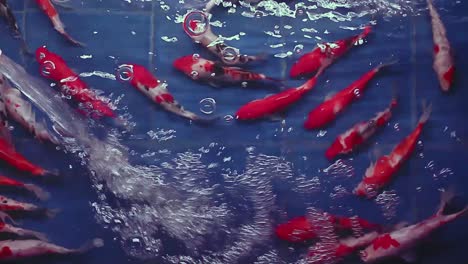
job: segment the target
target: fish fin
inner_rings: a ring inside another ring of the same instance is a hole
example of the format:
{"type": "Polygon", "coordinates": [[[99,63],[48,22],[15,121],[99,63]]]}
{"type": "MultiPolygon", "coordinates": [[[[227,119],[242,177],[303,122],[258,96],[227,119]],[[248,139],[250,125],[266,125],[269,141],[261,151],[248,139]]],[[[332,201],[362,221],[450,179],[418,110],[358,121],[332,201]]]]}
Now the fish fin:
{"type": "Polygon", "coordinates": [[[92,240],[88,242],[87,242],[80,247],[80,248],[76,250],[79,253],[84,253],[95,248],[99,248],[104,246],[104,242],[103,240],[99,238],[96,238],[92,240]]]}
{"type": "Polygon", "coordinates": [[[43,234],[45,233],[29,230],[24,234],[27,235],[31,236],[37,239],[43,241],[47,241],[45,242],[49,241],[49,240],[46,234],[43,234]]]}
{"type": "Polygon", "coordinates": [[[50,196],[49,193],[44,190],[38,186],[37,186],[33,184],[25,184],[24,187],[28,190],[33,193],[41,200],[47,200],[49,197],[50,196]]]}
{"type": "Polygon", "coordinates": [[[4,212],[0,211],[0,220],[4,223],[6,223],[8,221],[15,225],[18,225],[18,223],[14,221],[12,217],[8,214],[4,212]]]}
{"type": "Polygon", "coordinates": [[[43,208],[45,209],[41,209],[44,213],[46,217],[50,219],[55,217],[61,210],[59,209],[49,209],[43,208]]]}
{"type": "Polygon", "coordinates": [[[436,215],[443,215],[445,209],[448,204],[456,195],[455,188],[452,186],[451,186],[446,190],[445,190],[441,193],[440,204],[438,209],[436,213],[436,215]]]}
{"type": "Polygon", "coordinates": [[[283,121],[286,117],[286,114],[283,112],[274,114],[268,116],[268,120],[272,121],[273,122],[279,122],[283,121]]]}
{"type": "Polygon", "coordinates": [[[69,10],[73,10],[73,7],[69,5],[63,3],[68,2],[70,1],[68,0],[60,0],[62,1],[56,0],[51,0],[53,4],[58,6],[64,9],[69,10]]]}
{"type": "Polygon", "coordinates": [[[404,261],[409,263],[416,262],[417,258],[416,252],[412,250],[408,250],[410,251],[407,251],[400,255],[400,256],[404,261]]]}
{"type": "Polygon", "coordinates": [[[420,124],[425,124],[429,118],[431,114],[432,110],[432,104],[427,104],[424,99],[422,103],[422,114],[418,122],[420,124]]]}
{"type": "Polygon", "coordinates": [[[330,92],[325,96],[324,101],[326,101],[330,99],[338,93],[334,91],[332,92],[330,92]]]}

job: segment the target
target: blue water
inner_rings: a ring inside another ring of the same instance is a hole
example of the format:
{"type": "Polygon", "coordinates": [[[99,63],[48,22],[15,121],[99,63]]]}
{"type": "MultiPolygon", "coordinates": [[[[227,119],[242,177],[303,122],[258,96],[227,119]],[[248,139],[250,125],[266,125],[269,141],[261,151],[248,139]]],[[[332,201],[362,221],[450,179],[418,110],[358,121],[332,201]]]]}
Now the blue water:
{"type": "MultiPolygon", "coordinates": [[[[312,19],[306,13],[292,17],[271,15],[268,11],[262,16],[245,8],[215,8],[212,21],[221,21],[222,27],[213,26],[213,32],[229,37],[239,34],[239,39],[228,42],[248,55],[267,51],[271,55],[267,63],[252,67],[255,71],[279,78],[286,78],[291,65],[302,53],[295,45],[304,45],[303,52],[311,50],[317,42],[341,39],[357,32],[350,29],[375,21],[375,30],[365,45],[356,48],[326,71],[313,91],[287,111],[284,122],[261,121],[248,123],[222,121],[210,127],[198,126],[164,112],[127,84],[97,76],[83,77],[86,82],[118,102],[119,114],[128,114],[136,125],[131,136],[122,136],[122,143],[130,148],[131,163],[158,167],[172,182],[194,192],[186,196],[196,199],[189,205],[198,205],[207,217],[194,217],[192,208],[176,207],[182,224],[173,223],[160,214],[150,225],[142,220],[146,214],[131,215],[130,211],[142,203],[131,200],[112,202],[112,184],[95,180],[77,156],[37,142],[21,128],[14,125],[13,135],[16,148],[31,160],[49,169],[57,169],[65,176],[62,183],[35,182],[49,191],[53,197],[48,202],[37,202],[21,193],[6,193],[9,197],[62,210],[54,219],[23,219],[22,226],[47,233],[52,242],[69,247],[75,247],[94,237],[102,237],[107,245],[83,256],[62,258],[45,258],[32,263],[212,263],[215,258],[234,263],[295,263],[308,248],[280,242],[274,235],[272,227],[293,217],[302,215],[312,206],[332,213],[351,216],[355,214],[381,224],[414,223],[430,216],[438,206],[440,190],[453,185],[466,202],[467,181],[464,163],[468,158],[466,147],[468,129],[463,120],[468,111],[466,104],[468,77],[462,73],[468,70],[467,38],[464,28],[468,23],[465,12],[468,6],[465,1],[434,1],[448,30],[448,37],[456,53],[457,78],[453,93],[442,94],[432,67],[432,34],[424,1],[374,1],[372,5],[363,4],[351,8],[337,7],[332,18],[345,18],[337,22],[327,18],[312,19]],[[369,152],[386,153],[413,129],[420,114],[422,99],[432,102],[433,112],[416,152],[376,202],[362,200],[348,194],[361,179],[370,162],[369,152]],[[306,131],[301,127],[308,112],[332,92],[342,89],[376,64],[399,58],[399,64],[382,73],[371,84],[365,94],[330,126],[322,131],[306,131]],[[358,121],[367,119],[388,105],[395,84],[398,88],[401,103],[388,127],[371,140],[368,146],[332,167],[324,156],[325,150],[336,136],[358,121]],[[197,229],[207,228],[198,236],[184,228],[197,229]],[[103,210],[105,204],[115,210],[103,210]],[[302,28],[316,29],[309,33],[302,28]],[[123,228],[119,221],[129,224],[123,228]]],[[[28,45],[34,49],[42,45],[63,56],[70,66],[78,72],[100,71],[113,74],[119,63],[133,62],[148,66],[159,78],[168,82],[170,91],[185,108],[201,114],[199,102],[206,97],[216,99],[216,109],[212,115],[232,116],[241,105],[274,92],[266,89],[216,88],[194,82],[174,69],[171,63],[178,57],[198,52],[203,57],[214,59],[209,53],[189,39],[176,21],[188,11],[180,2],[104,0],[72,1],[74,11],[59,9],[70,34],[87,44],[86,48],[71,47],[57,34],[32,0],[10,1],[28,45]],[[165,41],[176,37],[176,42],[165,41]]],[[[450,224],[434,234],[421,249],[419,263],[467,263],[468,230],[464,219],[450,224]]],[[[12,38],[7,28],[1,26],[1,50],[35,76],[39,76],[38,66],[33,60],[20,57],[18,41],[12,38]]],[[[312,7],[318,2],[318,9],[309,9],[309,15],[331,12],[329,1],[303,1],[312,7]]],[[[2,165],[0,173],[26,180],[26,175],[2,165]]],[[[162,208],[147,200],[149,215],[162,208]]],[[[305,80],[287,80],[288,86],[294,87],[302,84],[305,80]]],[[[342,263],[361,263],[355,257],[347,259],[342,263]]],[[[288,6],[294,11],[297,2],[293,1],[288,6]]]]}

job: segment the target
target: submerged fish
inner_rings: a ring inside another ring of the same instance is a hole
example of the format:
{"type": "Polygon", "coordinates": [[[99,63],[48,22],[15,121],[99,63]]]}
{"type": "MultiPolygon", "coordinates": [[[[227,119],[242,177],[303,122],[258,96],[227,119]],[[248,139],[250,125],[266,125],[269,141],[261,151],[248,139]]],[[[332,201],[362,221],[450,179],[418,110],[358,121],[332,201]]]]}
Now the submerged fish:
{"type": "Polygon", "coordinates": [[[371,26],[366,26],[363,32],[357,35],[341,40],[331,43],[326,43],[320,44],[312,51],[300,57],[298,61],[293,65],[290,71],[290,76],[294,78],[309,74],[316,72],[319,68],[326,68],[349,51],[353,46],[360,45],[367,36],[371,31],[371,26]]]}
{"type": "Polygon", "coordinates": [[[47,241],[47,238],[45,234],[31,230],[21,228],[13,226],[7,223],[6,220],[8,219],[13,223],[15,223],[8,214],[4,213],[5,212],[0,212],[0,233],[4,233],[16,235],[17,237],[24,238],[33,238],[45,241],[47,241]]]}
{"type": "Polygon", "coordinates": [[[0,261],[13,261],[20,260],[28,258],[51,255],[62,255],[81,254],[86,252],[94,248],[98,248],[103,246],[104,244],[102,239],[95,239],[92,241],[87,243],[81,247],[77,249],[69,249],[53,244],[44,241],[38,240],[10,240],[0,241],[0,261]]]}
{"type": "Polygon", "coordinates": [[[13,32],[15,38],[19,38],[21,40],[22,44],[22,51],[26,53],[29,53],[26,43],[23,37],[15,17],[8,4],[7,0],[0,0],[0,16],[4,17],[5,20],[8,24],[10,28],[13,32]]]}
{"type": "Polygon", "coordinates": [[[430,116],[432,108],[431,104],[427,107],[423,105],[423,112],[415,129],[394,148],[391,153],[380,158],[374,163],[372,163],[366,171],[363,179],[355,189],[353,194],[370,198],[375,197],[378,193],[378,191],[388,184],[392,180],[393,176],[401,167],[405,161],[409,159],[415,148],[425,123],[426,123],[430,116]]]}
{"type": "Polygon", "coordinates": [[[40,66],[40,71],[41,75],[54,81],[60,86],[63,93],[72,97],[76,102],[80,103],[90,116],[94,118],[101,118],[103,117],[116,118],[117,116],[107,102],[105,102],[102,98],[97,96],[96,94],[73,70],[69,68],[63,58],[56,54],[50,51],[45,47],[39,47],[36,51],[36,59],[40,66]]]}
{"type": "Polygon", "coordinates": [[[315,76],[310,79],[305,83],[303,85],[296,88],[290,88],[276,94],[252,101],[244,105],[236,112],[235,117],[240,120],[251,120],[268,117],[285,110],[293,104],[300,100],[305,94],[312,90],[315,85],[316,85],[317,79],[320,76],[321,72],[320,70],[315,76]]]}
{"type": "Polygon", "coordinates": [[[382,234],[373,240],[372,244],[368,246],[365,250],[361,251],[361,259],[366,263],[374,263],[393,257],[400,257],[409,262],[415,261],[415,257],[413,249],[433,232],[446,224],[455,220],[464,215],[468,212],[468,206],[456,213],[450,214],[444,214],[445,209],[452,196],[451,192],[444,192],[442,195],[441,204],[437,210],[436,214],[425,220],[416,224],[398,229],[392,232],[382,234]]]}
{"type": "Polygon", "coordinates": [[[48,198],[49,194],[41,188],[40,187],[33,184],[26,184],[7,177],[3,176],[0,175],[0,187],[11,187],[24,189],[32,193],[40,199],[44,200],[48,198]]]}
{"type": "Polygon", "coordinates": [[[394,64],[394,62],[386,64],[382,64],[376,67],[362,76],[356,81],[344,89],[335,94],[329,98],[326,98],[325,101],[315,108],[309,113],[304,125],[305,129],[317,129],[325,126],[334,120],[335,120],[338,115],[352,103],[356,100],[359,99],[367,87],[368,84],[382,68],[394,64]]]}
{"type": "Polygon", "coordinates": [[[130,84],[144,94],[154,102],[161,106],[165,110],[193,121],[201,122],[201,123],[214,121],[214,119],[203,118],[192,112],[186,110],[176,101],[167,88],[167,84],[158,80],[152,73],[143,66],[136,64],[123,64],[119,66],[119,70],[131,71],[125,74],[131,74],[130,84]]]}
{"type": "Polygon", "coordinates": [[[397,104],[397,99],[393,98],[389,106],[383,111],[377,113],[375,117],[368,121],[363,121],[356,124],[345,132],[339,135],[332,144],[327,150],[325,155],[329,160],[333,160],[336,156],[349,153],[353,151],[361,145],[371,137],[377,132],[378,128],[385,126],[388,122],[392,116],[392,110],[397,104]]]}
{"type": "Polygon", "coordinates": [[[13,200],[1,195],[0,196],[0,211],[5,212],[25,213],[29,213],[46,216],[46,217],[50,218],[54,217],[57,213],[57,210],[45,209],[47,208],[39,207],[37,206],[29,203],[25,203],[13,200]]]}
{"type": "Polygon", "coordinates": [[[35,113],[33,110],[31,103],[23,99],[19,90],[10,86],[9,82],[5,76],[0,73],[0,111],[7,117],[9,117],[18,123],[25,128],[37,138],[40,140],[48,141],[56,144],[57,140],[47,129],[44,121],[40,122],[37,121],[35,113]]]}
{"type": "Polygon", "coordinates": [[[455,69],[453,56],[451,47],[446,35],[446,30],[442,21],[440,17],[431,0],[427,0],[427,2],[431,18],[432,28],[433,33],[434,51],[434,60],[433,67],[438,77],[442,90],[446,92],[450,90],[451,86],[453,85],[455,74],[455,69]]]}
{"type": "MultiPolygon", "coordinates": [[[[300,217],[294,218],[287,222],[279,225],[276,227],[275,232],[280,239],[295,243],[299,242],[303,242],[311,239],[318,238],[317,227],[312,223],[304,216],[300,217]]],[[[381,226],[368,222],[367,220],[357,217],[344,217],[329,215],[327,215],[329,223],[333,224],[334,228],[342,230],[365,229],[379,229],[381,226]]]]}
{"type": "Polygon", "coordinates": [[[182,72],[194,80],[199,80],[207,83],[215,87],[231,85],[242,85],[245,83],[254,83],[267,82],[276,85],[282,81],[268,77],[263,74],[252,72],[236,67],[230,67],[224,66],[220,63],[202,58],[197,54],[193,54],[176,59],[173,64],[175,68],[182,72]]]}
{"type": "MultiPolygon", "coordinates": [[[[84,44],[74,39],[65,31],[65,27],[63,23],[60,18],[58,13],[51,1],[52,0],[36,0],[36,2],[39,6],[42,11],[46,14],[52,23],[54,27],[55,30],[65,37],[66,40],[73,44],[77,46],[84,46],[84,44]]],[[[60,3],[57,1],[53,1],[56,5],[60,3]]]]}
{"type": "Polygon", "coordinates": [[[183,25],[186,33],[197,43],[199,43],[207,48],[211,52],[217,56],[225,65],[240,65],[255,61],[264,60],[265,56],[261,55],[257,56],[242,55],[237,48],[227,46],[224,42],[223,38],[216,35],[212,32],[210,24],[206,14],[200,11],[194,11],[186,15],[183,25]],[[200,16],[200,19],[190,19],[190,17],[195,15],[200,16]]]}

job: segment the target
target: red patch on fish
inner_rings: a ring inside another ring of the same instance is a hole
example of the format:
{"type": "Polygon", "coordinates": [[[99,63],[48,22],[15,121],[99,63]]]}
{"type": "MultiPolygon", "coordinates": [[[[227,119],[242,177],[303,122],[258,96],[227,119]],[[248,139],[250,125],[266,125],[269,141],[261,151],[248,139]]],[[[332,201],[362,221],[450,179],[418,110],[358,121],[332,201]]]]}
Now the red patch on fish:
{"type": "Polygon", "coordinates": [[[435,54],[439,53],[440,49],[438,45],[434,45],[434,52],[435,54]]]}
{"type": "Polygon", "coordinates": [[[338,248],[337,248],[335,253],[337,257],[342,257],[348,255],[353,252],[354,249],[351,247],[341,244],[340,244],[338,248]]]}
{"type": "Polygon", "coordinates": [[[448,70],[443,76],[444,80],[445,80],[451,85],[453,82],[454,78],[455,70],[454,66],[451,66],[448,70]]]}
{"type": "Polygon", "coordinates": [[[6,246],[2,248],[0,252],[0,259],[5,258],[11,257],[13,254],[13,253],[10,248],[6,246]]]}
{"type": "Polygon", "coordinates": [[[174,101],[173,95],[165,93],[167,94],[163,94],[156,97],[156,101],[159,103],[165,102],[168,103],[173,103],[174,101]]]}
{"type": "Polygon", "coordinates": [[[394,247],[399,247],[400,245],[400,243],[396,240],[391,237],[390,234],[386,234],[384,235],[379,237],[374,240],[373,245],[374,250],[376,250],[379,248],[387,249],[393,246],[394,247]]]}
{"type": "Polygon", "coordinates": [[[195,20],[190,20],[189,22],[189,26],[191,30],[195,32],[196,28],[197,29],[199,22],[195,20]]]}

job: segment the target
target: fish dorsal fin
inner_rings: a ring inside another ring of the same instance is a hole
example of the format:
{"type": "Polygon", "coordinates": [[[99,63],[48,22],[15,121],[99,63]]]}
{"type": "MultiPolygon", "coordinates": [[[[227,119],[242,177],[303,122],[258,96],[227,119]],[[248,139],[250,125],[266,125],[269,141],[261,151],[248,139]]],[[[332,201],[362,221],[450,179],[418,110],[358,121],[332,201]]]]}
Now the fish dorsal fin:
{"type": "Polygon", "coordinates": [[[416,251],[410,250],[408,251],[407,251],[400,255],[403,260],[405,260],[405,262],[412,263],[416,261],[417,260],[417,256],[415,252],[416,251]]]}

